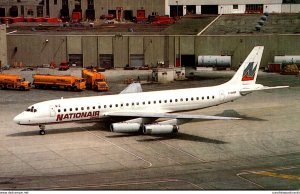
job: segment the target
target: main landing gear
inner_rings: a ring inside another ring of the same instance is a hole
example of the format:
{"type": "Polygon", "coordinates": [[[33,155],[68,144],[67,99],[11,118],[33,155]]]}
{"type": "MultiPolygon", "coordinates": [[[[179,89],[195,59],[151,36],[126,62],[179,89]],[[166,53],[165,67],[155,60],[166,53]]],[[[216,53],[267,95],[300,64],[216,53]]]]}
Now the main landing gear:
{"type": "Polygon", "coordinates": [[[40,131],[39,130],[40,135],[45,135],[46,133],[45,129],[45,125],[39,125],[40,131]]]}

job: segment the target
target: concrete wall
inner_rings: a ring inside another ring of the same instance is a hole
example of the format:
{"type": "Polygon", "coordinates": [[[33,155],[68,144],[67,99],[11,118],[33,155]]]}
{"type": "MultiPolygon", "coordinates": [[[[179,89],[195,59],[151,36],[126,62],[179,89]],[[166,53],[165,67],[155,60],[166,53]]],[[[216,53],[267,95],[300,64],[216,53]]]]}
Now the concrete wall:
{"type": "Polygon", "coordinates": [[[15,62],[21,62],[25,65],[34,65],[49,64],[52,60],[58,64],[62,61],[67,60],[66,41],[66,37],[64,36],[8,36],[7,42],[8,48],[8,60],[9,64],[13,64],[15,62]]]}
{"type": "Polygon", "coordinates": [[[0,46],[1,44],[0,51],[0,56],[1,66],[7,65],[7,41],[6,30],[6,26],[4,25],[0,25],[0,46]]]}
{"type": "Polygon", "coordinates": [[[252,49],[254,46],[261,45],[265,46],[261,66],[267,66],[268,63],[273,61],[275,55],[299,55],[300,51],[300,44],[293,44],[300,41],[300,36],[294,35],[262,35],[260,36],[201,36],[196,38],[195,49],[195,55],[232,55],[232,66],[236,67],[242,62],[252,49]]]}
{"type": "Polygon", "coordinates": [[[265,51],[263,57],[262,66],[266,66],[268,62],[272,62],[275,55],[299,55],[300,51],[300,44],[294,44],[300,41],[300,35],[251,35],[247,36],[243,35],[237,36],[230,35],[226,36],[222,35],[218,36],[142,36],[67,36],[36,36],[12,34],[7,36],[8,54],[8,63],[21,62],[26,65],[36,65],[47,64],[54,60],[58,65],[61,61],[68,60],[68,54],[83,54],[83,65],[87,66],[99,64],[99,54],[113,54],[114,58],[114,67],[121,68],[130,63],[130,54],[144,54],[144,63],[148,65],[155,65],[159,62],[164,61],[165,65],[170,67],[175,66],[176,58],[182,55],[195,55],[195,60],[200,55],[228,55],[232,56],[232,65],[235,67],[244,60],[254,46],[259,45],[265,45],[265,51]]]}

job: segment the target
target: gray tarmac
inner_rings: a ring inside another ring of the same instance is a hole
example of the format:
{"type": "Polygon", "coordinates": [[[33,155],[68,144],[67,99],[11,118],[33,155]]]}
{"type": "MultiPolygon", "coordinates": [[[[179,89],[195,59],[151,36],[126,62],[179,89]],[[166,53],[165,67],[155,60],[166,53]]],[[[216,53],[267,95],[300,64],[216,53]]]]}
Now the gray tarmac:
{"type": "MultiPolygon", "coordinates": [[[[40,137],[38,127],[19,126],[12,121],[13,117],[24,110],[30,105],[41,101],[65,97],[74,97],[98,95],[104,95],[121,91],[126,85],[118,81],[110,83],[112,90],[108,93],[100,93],[92,91],[76,92],[53,90],[36,90],[26,91],[0,90],[0,189],[35,189],[40,190],[81,189],[105,190],[110,189],[117,190],[121,189],[166,190],[182,189],[187,190],[221,190],[266,189],[270,190],[287,189],[299,189],[300,171],[300,81],[299,76],[285,76],[260,72],[258,76],[258,83],[271,86],[280,85],[290,85],[290,88],[267,91],[262,91],[250,94],[233,102],[201,110],[193,111],[189,114],[201,114],[231,116],[236,116],[244,119],[233,121],[210,121],[190,123],[180,126],[180,131],[178,135],[155,136],[147,136],[135,134],[127,134],[111,133],[103,123],[72,123],[47,126],[47,134],[40,137]]],[[[143,84],[144,91],[207,86],[223,83],[232,76],[232,72],[220,73],[196,73],[192,81],[180,81],[168,84],[143,84]]]]}

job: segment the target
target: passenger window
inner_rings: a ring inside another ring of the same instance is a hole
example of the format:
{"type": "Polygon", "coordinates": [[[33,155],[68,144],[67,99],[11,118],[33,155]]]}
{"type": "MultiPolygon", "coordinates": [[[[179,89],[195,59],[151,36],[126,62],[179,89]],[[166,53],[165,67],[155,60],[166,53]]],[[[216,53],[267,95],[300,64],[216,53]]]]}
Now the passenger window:
{"type": "Polygon", "coordinates": [[[115,104],[115,107],[118,107],[118,104],[115,104]]]}
{"type": "Polygon", "coordinates": [[[188,98],[186,98],[186,101],[188,101],[188,98]]]}
{"type": "Polygon", "coordinates": [[[64,109],[64,112],[66,112],[66,109],[64,109]]]}
{"type": "Polygon", "coordinates": [[[151,104],[150,100],[149,102],[148,100],[148,104],[151,104]]]}
{"type": "Polygon", "coordinates": [[[167,100],[164,100],[164,103],[167,103],[167,100]]]}
{"type": "Polygon", "coordinates": [[[145,102],[143,102],[143,105],[145,105],[145,102]]]}
{"type": "Polygon", "coordinates": [[[91,109],[89,108],[91,107],[87,107],[87,110],[91,109]]]}
{"type": "Polygon", "coordinates": [[[178,102],[177,98],[176,100],[175,98],[175,102],[178,102]]]}
{"type": "Polygon", "coordinates": [[[109,107],[112,108],[112,105],[110,103],[109,107]]]}
{"type": "Polygon", "coordinates": [[[72,108],[68,109],[71,111],[69,112],[72,112],[72,108]]]}
{"type": "Polygon", "coordinates": [[[78,111],[78,108],[75,108],[76,111],[78,111]]]}
{"type": "Polygon", "coordinates": [[[137,102],[136,105],[139,105],[139,102],[137,102]]]}
{"type": "Polygon", "coordinates": [[[180,101],[183,101],[183,98],[181,98],[180,101]]]}
{"type": "Polygon", "coordinates": [[[191,100],[192,101],[195,99],[192,97],[191,100]]]}
{"type": "Polygon", "coordinates": [[[107,108],[107,105],[104,105],[104,108],[107,108]]]}
{"type": "Polygon", "coordinates": [[[101,109],[101,106],[98,106],[98,109],[101,109]]]}
{"type": "Polygon", "coordinates": [[[204,100],[204,97],[202,97],[202,100],[204,100]]]}
{"type": "Polygon", "coordinates": [[[172,99],[170,99],[170,103],[172,103],[172,99]]]}
{"type": "Polygon", "coordinates": [[[159,103],[162,103],[161,99],[160,101],[159,99],[159,103]]]}
{"type": "Polygon", "coordinates": [[[199,100],[199,97],[196,97],[196,100],[199,100]]]}
{"type": "Polygon", "coordinates": [[[34,109],[34,112],[37,112],[37,109],[34,109]]]}
{"type": "Polygon", "coordinates": [[[95,109],[95,106],[93,106],[93,109],[95,109]]]}
{"type": "Polygon", "coordinates": [[[156,101],[154,101],[154,104],[156,104],[156,101]]]}
{"type": "Polygon", "coordinates": [[[129,103],[126,103],[126,106],[129,106],[129,103]]]}
{"type": "Polygon", "coordinates": [[[132,106],[134,106],[134,102],[132,102],[132,106]]]}
{"type": "Polygon", "coordinates": [[[209,99],[209,96],[207,96],[207,99],[209,99]]]}
{"type": "Polygon", "coordinates": [[[123,104],[119,105],[122,107],[123,107],[123,104]]]}
{"type": "Polygon", "coordinates": [[[60,108],[59,110],[58,108],[58,112],[61,112],[60,108]]]}
{"type": "Polygon", "coordinates": [[[213,99],[216,97],[212,96],[213,99]]]}
{"type": "Polygon", "coordinates": [[[81,110],[84,110],[84,107],[81,107],[81,110]]]}

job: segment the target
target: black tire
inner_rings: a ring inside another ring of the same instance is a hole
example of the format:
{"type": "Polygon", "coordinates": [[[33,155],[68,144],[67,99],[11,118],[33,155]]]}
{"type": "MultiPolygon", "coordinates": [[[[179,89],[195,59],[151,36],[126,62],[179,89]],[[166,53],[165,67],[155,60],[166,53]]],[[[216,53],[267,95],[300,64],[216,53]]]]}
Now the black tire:
{"type": "Polygon", "coordinates": [[[45,130],[41,130],[39,131],[40,135],[45,135],[46,133],[46,131],[45,130]]]}
{"type": "Polygon", "coordinates": [[[23,85],[22,87],[21,85],[20,90],[25,91],[25,87],[23,85]]]}

